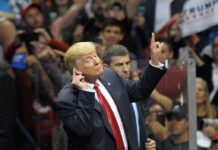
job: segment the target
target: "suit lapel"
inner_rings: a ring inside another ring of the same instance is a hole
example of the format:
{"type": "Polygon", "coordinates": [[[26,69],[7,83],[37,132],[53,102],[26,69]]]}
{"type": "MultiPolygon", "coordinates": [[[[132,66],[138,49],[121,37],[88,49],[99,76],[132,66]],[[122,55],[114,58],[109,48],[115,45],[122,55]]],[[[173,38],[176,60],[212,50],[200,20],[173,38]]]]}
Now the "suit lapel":
{"type": "Polygon", "coordinates": [[[123,90],[120,90],[124,87],[117,86],[119,85],[113,82],[109,82],[104,79],[105,78],[100,78],[100,79],[102,83],[108,91],[111,96],[113,99],[116,105],[120,115],[121,119],[123,123],[124,128],[125,128],[125,124],[129,122],[130,121],[129,118],[129,112],[130,111],[126,112],[126,109],[130,109],[130,106],[128,102],[126,104],[126,100],[129,98],[123,97],[123,93],[120,92],[123,90]]]}
{"type": "Polygon", "coordinates": [[[125,122],[129,122],[128,111],[126,115],[126,108],[129,108],[128,102],[127,104],[124,96],[123,98],[120,92],[121,87],[120,87],[116,85],[112,82],[108,82],[102,78],[100,78],[102,83],[108,91],[111,96],[113,99],[116,105],[122,121],[123,123],[124,128],[126,128],[125,124],[127,123],[125,122]]]}
{"type": "Polygon", "coordinates": [[[124,88],[119,79],[114,76],[115,77],[110,77],[105,74],[99,78],[102,83],[108,91],[111,96],[113,99],[116,105],[121,118],[124,129],[127,139],[127,140],[131,146],[131,149],[135,149],[137,146],[137,139],[136,141],[137,134],[136,130],[132,130],[135,129],[134,123],[131,123],[134,121],[133,116],[134,114],[131,113],[132,110],[130,110],[131,108],[131,104],[128,100],[128,96],[125,91],[121,90],[124,88]]]}

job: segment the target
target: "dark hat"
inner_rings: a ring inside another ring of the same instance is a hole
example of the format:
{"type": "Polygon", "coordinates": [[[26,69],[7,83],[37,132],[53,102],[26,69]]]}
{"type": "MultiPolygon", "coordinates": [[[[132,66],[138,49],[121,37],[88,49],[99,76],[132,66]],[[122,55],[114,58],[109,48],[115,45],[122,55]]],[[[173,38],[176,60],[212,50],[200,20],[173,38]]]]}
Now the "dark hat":
{"type": "Polygon", "coordinates": [[[188,107],[186,103],[181,103],[177,102],[175,103],[174,103],[173,107],[167,114],[167,116],[168,120],[172,120],[170,119],[175,118],[177,120],[185,119],[186,118],[187,120],[188,116],[188,107]]]}
{"type": "Polygon", "coordinates": [[[109,8],[109,9],[113,9],[114,7],[118,7],[120,10],[125,8],[123,6],[120,2],[115,2],[111,4],[109,8]]]}
{"type": "Polygon", "coordinates": [[[21,8],[21,13],[22,17],[24,17],[28,11],[32,8],[36,8],[37,9],[41,12],[42,10],[40,5],[35,3],[32,3],[28,5],[21,8]]]}

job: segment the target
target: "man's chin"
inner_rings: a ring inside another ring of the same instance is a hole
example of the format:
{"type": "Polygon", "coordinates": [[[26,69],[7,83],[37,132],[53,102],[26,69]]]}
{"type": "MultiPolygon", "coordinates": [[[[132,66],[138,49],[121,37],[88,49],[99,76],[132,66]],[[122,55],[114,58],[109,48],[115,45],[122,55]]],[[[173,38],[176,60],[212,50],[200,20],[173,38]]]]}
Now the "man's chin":
{"type": "Polygon", "coordinates": [[[122,77],[128,80],[129,78],[129,76],[127,75],[121,75],[122,77]]]}
{"type": "Polygon", "coordinates": [[[104,70],[103,68],[104,67],[100,68],[97,70],[96,69],[96,73],[97,71],[100,76],[102,74],[104,70]]]}

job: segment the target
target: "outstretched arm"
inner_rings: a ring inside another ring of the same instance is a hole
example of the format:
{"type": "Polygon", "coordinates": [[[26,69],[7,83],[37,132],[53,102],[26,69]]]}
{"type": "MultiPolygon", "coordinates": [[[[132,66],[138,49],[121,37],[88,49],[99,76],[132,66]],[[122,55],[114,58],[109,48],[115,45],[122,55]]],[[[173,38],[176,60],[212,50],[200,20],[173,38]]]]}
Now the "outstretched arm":
{"type": "Polygon", "coordinates": [[[63,30],[71,26],[75,21],[75,20],[79,13],[85,5],[87,0],[81,0],[79,1],[78,2],[78,3],[72,5],[68,11],[67,11],[65,15],[61,16],[54,21],[51,26],[51,30],[53,35],[55,38],[55,39],[62,40],[62,35],[63,30]]]}

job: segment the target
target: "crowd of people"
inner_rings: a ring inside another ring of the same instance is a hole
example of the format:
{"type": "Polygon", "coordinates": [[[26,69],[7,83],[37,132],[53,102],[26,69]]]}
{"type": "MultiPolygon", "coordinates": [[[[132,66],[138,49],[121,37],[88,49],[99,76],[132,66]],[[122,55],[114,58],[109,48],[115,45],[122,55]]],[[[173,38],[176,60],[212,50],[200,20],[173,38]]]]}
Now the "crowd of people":
{"type": "MultiPolygon", "coordinates": [[[[188,101],[195,101],[188,99],[187,93],[188,87],[187,67],[184,62],[189,58],[194,59],[196,66],[195,88],[196,102],[196,108],[197,130],[205,135],[211,143],[206,145],[197,142],[198,150],[215,150],[218,146],[218,123],[216,122],[218,109],[218,25],[214,26],[203,31],[183,38],[180,31],[181,14],[174,18],[165,29],[152,35],[154,22],[154,10],[152,10],[155,0],[51,0],[44,1],[38,0],[10,0],[0,2],[0,60],[0,150],[27,150],[31,149],[40,150],[92,149],[113,149],[115,140],[111,140],[108,135],[104,133],[99,116],[96,112],[99,106],[87,102],[87,106],[82,103],[74,101],[73,97],[78,97],[73,89],[75,85],[83,94],[91,99],[93,95],[83,92],[88,90],[79,84],[75,78],[80,78],[79,82],[84,80],[91,83],[97,81],[101,89],[102,84],[114,100],[118,115],[118,124],[122,134],[124,149],[171,150],[187,150],[189,146],[189,134],[188,101]],[[111,94],[109,89],[104,84],[104,79],[99,82],[98,78],[102,72],[98,74],[99,70],[91,69],[84,65],[93,59],[97,64],[102,61],[105,72],[101,78],[114,78],[108,81],[109,86],[116,80],[116,87],[111,94]],[[142,79],[147,79],[148,88],[143,86],[146,90],[141,96],[131,88],[143,89],[125,80],[131,80],[138,84],[142,79]],[[84,60],[84,64],[76,65],[74,55],[85,56],[87,49],[90,53],[96,50],[97,56],[92,54],[90,59],[84,60]],[[96,120],[92,122],[94,127],[93,132],[89,134],[90,130],[85,127],[93,112],[89,110],[90,106],[95,106],[94,115],[96,120]],[[116,99],[122,95],[123,101],[129,100],[133,103],[127,107],[127,103],[116,103],[116,99]],[[157,63],[153,53],[157,48],[160,52],[157,63]],[[154,72],[153,77],[145,78],[146,70],[154,72]],[[108,69],[122,77],[117,79],[115,75],[108,75],[108,69]],[[130,116],[128,120],[123,119],[125,113],[130,116]],[[160,75],[164,74],[161,79],[155,75],[159,71],[160,75]],[[69,93],[63,93],[62,87],[69,93]],[[125,87],[126,91],[121,90],[121,87],[125,87]],[[97,74],[93,81],[93,74],[97,74]],[[163,73],[166,66],[167,72],[163,73]],[[121,94],[116,95],[119,90],[121,94]],[[97,143],[95,138],[99,138],[97,143]],[[107,140],[105,144],[103,140],[107,140]]],[[[175,6],[182,6],[186,0],[173,0],[173,15],[182,11],[175,6]]]]}

